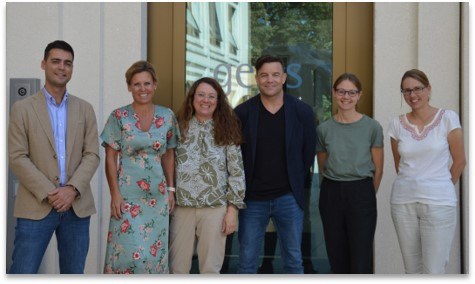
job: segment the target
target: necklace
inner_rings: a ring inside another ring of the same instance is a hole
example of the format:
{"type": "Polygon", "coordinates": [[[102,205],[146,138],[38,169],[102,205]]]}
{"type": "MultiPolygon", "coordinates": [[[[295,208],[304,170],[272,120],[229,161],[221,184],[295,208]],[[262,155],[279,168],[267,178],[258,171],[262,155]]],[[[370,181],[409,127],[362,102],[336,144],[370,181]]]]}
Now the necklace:
{"type": "Polygon", "coordinates": [[[134,111],[136,112],[138,117],[142,120],[149,118],[154,115],[154,107],[153,104],[150,108],[149,106],[149,110],[140,112],[141,111],[134,111]]]}
{"type": "Polygon", "coordinates": [[[153,104],[149,109],[150,110],[142,113],[141,114],[138,110],[134,110],[134,111],[137,116],[137,121],[136,126],[143,131],[148,131],[150,128],[154,120],[155,108],[153,104]]]}

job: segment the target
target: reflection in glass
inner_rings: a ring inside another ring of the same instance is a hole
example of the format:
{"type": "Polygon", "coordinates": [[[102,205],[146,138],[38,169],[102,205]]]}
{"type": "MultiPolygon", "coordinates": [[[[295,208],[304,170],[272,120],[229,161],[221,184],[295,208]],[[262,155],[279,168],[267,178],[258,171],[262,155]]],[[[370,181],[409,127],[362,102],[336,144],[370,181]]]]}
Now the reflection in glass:
{"type": "Polygon", "coordinates": [[[215,46],[220,47],[222,40],[218,17],[216,9],[216,3],[212,2],[211,2],[207,5],[209,5],[209,17],[210,43],[215,46]]]}
{"type": "Polygon", "coordinates": [[[192,6],[191,5],[187,5],[187,11],[186,9],[187,17],[186,15],[187,23],[186,30],[188,35],[192,36],[199,39],[200,29],[193,15],[192,8],[192,6]]]}
{"type": "Polygon", "coordinates": [[[235,7],[229,6],[228,9],[229,14],[228,17],[228,32],[230,36],[229,48],[229,52],[232,54],[237,55],[237,53],[238,47],[233,35],[234,31],[234,24],[236,19],[235,15],[236,9],[235,7]]]}
{"type": "Polygon", "coordinates": [[[313,107],[319,121],[324,121],[331,115],[332,45],[332,3],[290,3],[286,2],[274,3],[250,2],[252,27],[251,32],[251,56],[253,61],[262,54],[268,53],[282,57],[287,66],[288,77],[287,82],[287,92],[301,99],[313,107]]]}

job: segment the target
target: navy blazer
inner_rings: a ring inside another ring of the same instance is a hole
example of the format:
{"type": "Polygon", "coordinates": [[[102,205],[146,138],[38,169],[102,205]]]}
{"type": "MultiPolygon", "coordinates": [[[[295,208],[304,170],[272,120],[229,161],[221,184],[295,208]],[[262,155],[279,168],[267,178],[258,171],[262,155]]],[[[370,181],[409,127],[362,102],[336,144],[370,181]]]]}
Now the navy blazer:
{"type": "MultiPolygon", "coordinates": [[[[305,103],[288,94],[284,94],[285,128],[287,171],[291,189],[300,207],[304,208],[305,189],[309,190],[311,179],[311,174],[310,169],[314,162],[316,151],[316,127],[314,113],[311,107],[305,103]]],[[[255,152],[257,140],[257,133],[259,114],[260,94],[235,107],[235,111],[241,122],[244,141],[241,147],[245,172],[246,184],[247,190],[252,183],[256,153],[255,152]]]]}

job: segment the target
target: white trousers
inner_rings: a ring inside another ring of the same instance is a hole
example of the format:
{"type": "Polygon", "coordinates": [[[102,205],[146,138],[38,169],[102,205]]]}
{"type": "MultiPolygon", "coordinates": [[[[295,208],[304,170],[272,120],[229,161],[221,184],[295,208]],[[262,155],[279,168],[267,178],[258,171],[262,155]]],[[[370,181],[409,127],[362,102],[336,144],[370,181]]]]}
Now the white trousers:
{"type": "Polygon", "coordinates": [[[419,202],[407,204],[391,204],[391,212],[403,258],[406,273],[444,274],[449,258],[451,246],[455,231],[457,220],[457,207],[425,204],[419,202]]]}

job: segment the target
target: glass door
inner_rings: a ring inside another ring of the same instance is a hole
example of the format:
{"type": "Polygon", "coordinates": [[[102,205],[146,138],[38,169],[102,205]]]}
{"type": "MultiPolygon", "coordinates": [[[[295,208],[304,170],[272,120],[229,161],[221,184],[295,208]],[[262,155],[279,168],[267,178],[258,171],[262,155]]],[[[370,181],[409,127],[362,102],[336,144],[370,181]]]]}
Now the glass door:
{"type": "MultiPolygon", "coordinates": [[[[283,58],[288,76],[285,88],[288,93],[302,100],[313,107],[318,122],[325,120],[331,116],[332,53],[333,47],[332,31],[333,3],[281,3],[259,2],[250,3],[238,2],[193,2],[186,5],[186,89],[198,78],[206,76],[216,78],[221,84],[233,107],[257,94],[258,89],[254,79],[253,63],[261,54],[272,54],[283,58]]],[[[319,189],[317,167],[315,166],[313,182],[308,192],[305,216],[302,248],[305,273],[328,273],[329,269],[318,206],[319,189]]],[[[260,273],[283,273],[280,255],[279,242],[272,223],[269,223],[262,248],[260,273]]],[[[237,233],[228,237],[225,259],[221,273],[235,273],[238,259],[238,248],[237,233]]],[[[194,270],[197,271],[197,263],[194,259],[194,270]]]]}
{"type": "MultiPolygon", "coordinates": [[[[291,3],[191,2],[162,2],[148,4],[148,36],[147,59],[155,65],[159,81],[158,93],[153,102],[178,110],[184,100],[187,88],[197,79],[206,76],[214,77],[221,83],[233,107],[259,93],[254,78],[253,61],[263,53],[274,53],[286,61],[288,77],[285,90],[314,108],[317,123],[332,117],[331,89],[332,77],[348,71],[358,75],[363,84],[365,94],[358,104],[358,110],[371,117],[373,106],[373,64],[373,3],[291,3]]],[[[318,209],[319,188],[317,169],[315,165],[313,182],[308,194],[302,247],[306,273],[330,273],[326,254],[322,227],[318,209]]],[[[270,223],[261,255],[262,267],[261,272],[276,273],[282,272],[278,240],[270,223]]],[[[235,273],[238,256],[237,236],[230,236],[222,273],[235,273]]],[[[197,260],[193,259],[193,272],[197,273],[197,260]]]]}
{"type": "Polygon", "coordinates": [[[214,77],[221,83],[232,105],[234,106],[259,93],[254,79],[253,63],[261,54],[272,54],[283,58],[287,68],[288,77],[286,85],[287,92],[301,99],[313,107],[319,121],[324,120],[331,115],[332,52],[333,47],[332,30],[333,3],[287,3],[255,2],[251,3],[231,2],[227,3],[211,2],[193,2],[186,5],[186,83],[188,87],[196,80],[204,76],[214,77]]]}

